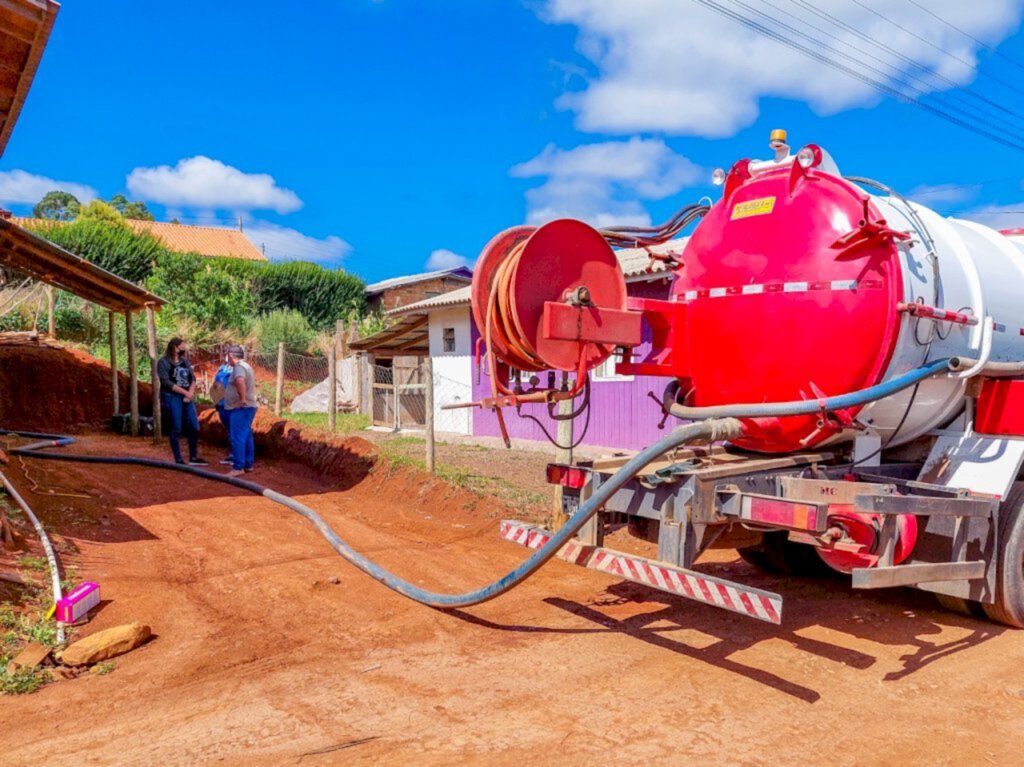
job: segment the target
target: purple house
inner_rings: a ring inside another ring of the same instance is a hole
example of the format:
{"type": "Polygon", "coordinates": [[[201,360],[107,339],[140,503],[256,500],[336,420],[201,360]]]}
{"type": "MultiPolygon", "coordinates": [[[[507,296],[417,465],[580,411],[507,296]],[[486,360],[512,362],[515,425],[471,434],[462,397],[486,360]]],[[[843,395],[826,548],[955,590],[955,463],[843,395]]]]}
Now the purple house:
{"type": "MultiPolygon", "coordinates": [[[[438,430],[480,436],[501,436],[494,412],[477,408],[454,410],[440,410],[445,405],[476,401],[490,396],[491,389],[486,370],[477,371],[473,355],[480,334],[471,317],[469,287],[403,307],[388,314],[411,319],[416,316],[428,318],[429,353],[433,360],[435,383],[435,423],[438,430]]],[[[657,428],[662,415],[657,404],[647,395],[651,392],[660,397],[665,384],[664,378],[616,375],[613,357],[591,373],[591,410],[589,424],[581,444],[600,447],[635,450],[645,446],[664,434],[657,428]]],[[[645,249],[626,249],[615,252],[627,281],[627,291],[630,296],[668,300],[672,274],[663,262],[652,259],[645,249]]],[[[511,438],[546,441],[542,428],[531,420],[518,417],[513,410],[505,410],[505,422],[511,438]]],[[[537,417],[553,435],[557,427],[544,405],[523,405],[523,411],[537,417]]],[[[681,254],[687,238],[680,238],[651,249],[660,254],[681,254]]],[[[637,351],[641,358],[649,349],[649,339],[637,351]]],[[[575,430],[582,429],[585,418],[581,417],[574,425],[575,430]]]]}

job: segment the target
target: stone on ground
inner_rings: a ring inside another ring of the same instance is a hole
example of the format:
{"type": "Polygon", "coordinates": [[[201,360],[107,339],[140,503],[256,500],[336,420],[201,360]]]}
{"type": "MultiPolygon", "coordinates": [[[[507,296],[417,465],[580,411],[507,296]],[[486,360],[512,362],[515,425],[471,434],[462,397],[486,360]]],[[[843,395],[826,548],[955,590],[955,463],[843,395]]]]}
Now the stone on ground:
{"type": "Polygon", "coordinates": [[[70,645],[60,656],[61,663],[71,666],[90,665],[131,651],[147,640],[151,635],[150,626],[137,622],[104,630],[86,637],[70,645]]]}

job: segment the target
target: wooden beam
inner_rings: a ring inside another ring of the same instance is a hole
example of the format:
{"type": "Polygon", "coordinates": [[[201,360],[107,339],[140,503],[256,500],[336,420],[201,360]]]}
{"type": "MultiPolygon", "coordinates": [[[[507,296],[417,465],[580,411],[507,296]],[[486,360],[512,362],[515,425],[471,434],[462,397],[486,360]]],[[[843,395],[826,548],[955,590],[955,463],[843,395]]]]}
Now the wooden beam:
{"type": "Polygon", "coordinates": [[[108,332],[109,352],[111,368],[112,390],[112,405],[113,415],[120,415],[119,384],[119,379],[117,358],[116,329],[115,313],[112,311],[108,311],[108,332]]]}
{"type": "Polygon", "coordinates": [[[146,307],[148,346],[151,366],[152,406],[153,430],[154,441],[159,441],[162,436],[161,384],[158,373],[158,365],[159,361],[154,307],[149,303],[146,307]]]}
{"type": "Polygon", "coordinates": [[[133,322],[133,316],[131,311],[125,311],[124,315],[126,323],[127,349],[130,385],[129,390],[129,407],[131,432],[132,436],[138,436],[139,428],[138,375],[133,322]]]}
{"type": "Polygon", "coordinates": [[[276,387],[275,392],[275,403],[274,410],[276,416],[281,416],[284,390],[285,342],[279,342],[278,350],[277,369],[276,387]]]}
{"type": "Polygon", "coordinates": [[[46,288],[47,300],[47,310],[48,332],[49,337],[55,339],[56,337],[55,314],[55,306],[56,300],[54,287],[48,284],[46,288]]]}
{"type": "Polygon", "coordinates": [[[333,433],[336,427],[337,403],[337,355],[336,346],[333,342],[329,349],[328,360],[329,367],[328,376],[328,400],[327,404],[328,418],[328,425],[329,431],[333,433]]]}

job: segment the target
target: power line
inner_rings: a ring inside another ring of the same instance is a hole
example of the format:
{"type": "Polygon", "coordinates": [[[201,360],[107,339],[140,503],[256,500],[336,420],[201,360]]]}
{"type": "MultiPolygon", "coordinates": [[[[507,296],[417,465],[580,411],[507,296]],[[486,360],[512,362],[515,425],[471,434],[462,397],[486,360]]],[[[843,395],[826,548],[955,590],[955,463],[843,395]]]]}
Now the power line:
{"type": "Polygon", "coordinates": [[[719,14],[735,21],[758,33],[770,38],[793,50],[862,82],[884,94],[919,108],[943,119],[1012,149],[1024,152],[1024,145],[995,134],[976,124],[957,117],[919,99],[908,97],[886,83],[873,79],[814,50],[792,40],[743,15],[730,10],[714,0],[692,0],[719,14]]]}
{"type": "Polygon", "coordinates": [[[924,6],[916,0],[905,0],[934,18],[938,21],[993,53],[1008,61],[1018,67],[1024,70],[1024,64],[1022,64],[1015,59],[1003,53],[996,48],[980,40],[969,33],[940,16],[930,9],[924,6]]]}
{"type": "Polygon", "coordinates": [[[979,70],[976,65],[960,57],[887,17],[859,0],[849,0],[889,24],[951,58],[964,64],[969,67],[981,76],[986,77],[1007,87],[1019,94],[1024,95],[1024,91],[1005,81],[992,75],[979,70]]]}
{"type": "MultiPolygon", "coordinates": [[[[944,83],[949,87],[957,90],[1017,119],[1024,119],[1020,115],[1001,104],[962,85],[933,69],[923,67],[917,62],[891,46],[876,40],[850,24],[822,8],[818,8],[806,0],[788,0],[831,24],[851,34],[902,61],[909,66],[923,69],[931,77],[944,83]]],[[[909,71],[906,74],[921,82],[925,82],[921,77],[909,71]]],[[[816,27],[811,27],[837,40],[840,38],[816,27]]],[[[885,64],[898,72],[900,69],[890,64],[885,64]]],[[[873,57],[877,62],[879,57],[873,57]]],[[[934,89],[934,85],[928,86],[934,89]]]]}

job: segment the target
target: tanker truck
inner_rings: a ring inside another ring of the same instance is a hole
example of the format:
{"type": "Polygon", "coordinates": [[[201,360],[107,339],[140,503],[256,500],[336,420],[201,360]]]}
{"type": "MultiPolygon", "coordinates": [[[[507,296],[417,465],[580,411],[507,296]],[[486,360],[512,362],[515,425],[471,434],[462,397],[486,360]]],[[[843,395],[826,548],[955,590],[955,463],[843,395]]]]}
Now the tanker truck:
{"type": "MultiPolygon", "coordinates": [[[[687,206],[662,227],[603,229],[569,219],[503,231],[484,248],[472,281],[472,312],[481,337],[476,360],[490,378],[491,396],[475,403],[500,421],[544,407],[553,419],[577,419],[589,406],[589,372],[615,355],[618,374],[665,377],[666,384],[651,411],[666,427],[703,421],[726,424],[698,444],[685,444],[651,462],[613,492],[557,553],[563,560],[770,623],[782,622],[782,595],[694,570],[694,564],[708,548],[733,548],[760,569],[792,576],[828,569],[849,575],[853,589],[911,587],[935,593],[943,606],[1024,628],[1024,231],[998,231],[970,221],[944,217],[874,180],[845,176],[825,149],[812,144],[791,152],[784,131],[772,131],[769,160],[742,159],[713,176],[720,198],[687,206]],[[669,301],[629,297],[614,249],[637,246],[664,260],[662,243],[694,224],[680,256],[668,259],[673,279],[669,301]],[[657,546],[656,556],[637,556],[604,546],[607,531],[623,526],[657,546]]],[[[625,464],[626,456],[549,465],[548,480],[560,487],[564,513],[569,516],[625,464]]],[[[500,534],[512,542],[539,549],[555,531],[505,520],[500,534]]]]}

